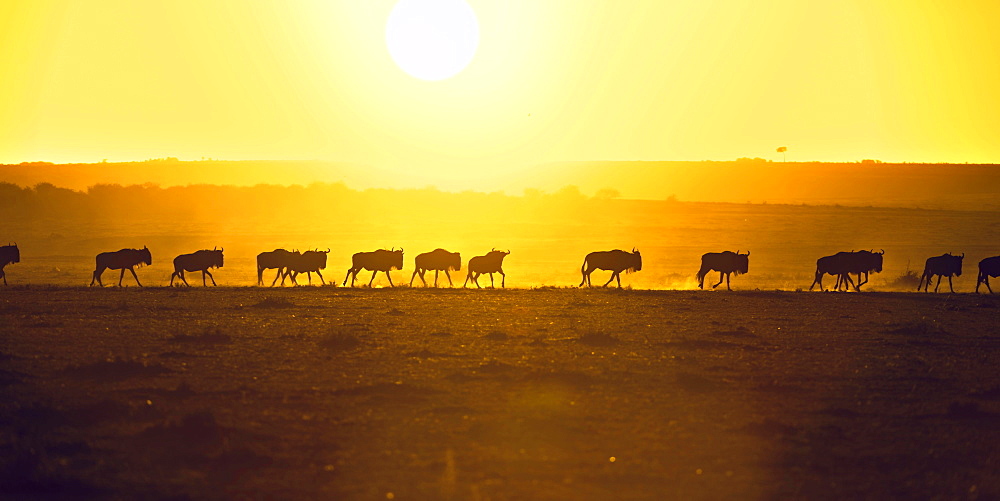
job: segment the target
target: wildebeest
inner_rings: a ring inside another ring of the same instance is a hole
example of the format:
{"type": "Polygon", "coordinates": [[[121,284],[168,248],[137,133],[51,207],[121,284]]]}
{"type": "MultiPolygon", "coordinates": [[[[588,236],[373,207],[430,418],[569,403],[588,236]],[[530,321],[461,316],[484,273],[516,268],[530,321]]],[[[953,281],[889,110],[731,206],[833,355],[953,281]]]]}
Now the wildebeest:
{"type": "Polygon", "coordinates": [[[284,274],[292,260],[300,253],[298,251],[292,252],[285,249],[276,249],[273,251],[259,253],[257,257],[257,263],[258,285],[263,285],[263,272],[267,269],[277,269],[277,273],[271,285],[273,287],[280,276],[284,285],[284,274]]]}
{"type": "Polygon", "coordinates": [[[0,277],[2,277],[6,286],[7,284],[4,268],[7,264],[18,263],[20,260],[19,250],[15,242],[15,244],[0,246],[0,277]]]}
{"type": "Polygon", "coordinates": [[[623,270],[627,273],[642,270],[642,262],[640,252],[634,248],[632,252],[628,252],[617,249],[609,251],[598,251],[589,253],[586,257],[581,267],[582,279],[580,286],[581,287],[585,284],[591,286],[591,274],[595,269],[608,270],[612,271],[612,274],[608,281],[602,286],[606,287],[612,280],[618,279],[618,287],[621,289],[620,274],[623,270]]]}
{"type": "Polygon", "coordinates": [[[301,273],[307,273],[307,278],[311,286],[311,273],[314,272],[320,277],[321,283],[325,285],[325,281],[320,271],[326,267],[327,263],[327,255],[330,251],[329,247],[327,251],[312,250],[299,254],[293,253],[290,261],[285,271],[286,276],[290,275],[291,281],[297,286],[296,276],[301,273]]]}
{"type": "Polygon", "coordinates": [[[938,278],[935,291],[937,293],[942,277],[947,276],[949,280],[949,286],[952,293],[954,293],[952,282],[952,276],[961,276],[962,272],[962,262],[964,257],[964,253],[960,256],[955,256],[947,253],[940,256],[932,257],[927,259],[921,280],[918,285],[917,292],[923,287],[926,293],[929,288],[929,283],[936,274],[938,278]]]}
{"type": "Polygon", "coordinates": [[[471,278],[478,288],[482,288],[478,283],[478,277],[483,274],[490,273],[491,281],[491,287],[495,288],[493,273],[500,273],[502,276],[502,287],[505,287],[505,274],[502,269],[503,260],[511,252],[498,251],[494,248],[490,252],[483,256],[478,256],[471,258],[468,264],[468,274],[466,280],[463,284],[463,289],[471,278]]]}
{"type": "Polygon", "coordinates": [[[1000,256],[996,256],[992,257],[986,258],[979,262],[979,271],[976,288],[976,293],[979,293],[979,286],[981,283],[985,284],[990,293],[993,293],[989,283],[989,277],[1000,277],[1000,256]]]}
{"type": "Polygon", "coordinates": [[[730,276],[733,272],[737,275],[748,273],[749,259],[750,251],[745,254],[740,254],[739,251],[734,252],[730,251],[724,251],[720,253],[707,253],[702,256],[701,267],[697,274],[699,288],[703,289],[705,276],[711,271],[716,271],[720,272],[720,281],[712,286],[713,289],[718,287],[725,278],[727,289],[731,291],[730,284],[730,276]]]}
{"type": "Polygon", "coordinates": [[[355,253],[352,257],[352,266],[347,272],[344,283],[345,286],[348,278],[351,278],[351,285],[353,288],[358,273],[363,269],[374,271],[372,277],[368,285],[371,286],[377,273],[381,271],[385,272],[391,286],[394,286],[388,271],[403,269],[403,249],[395,250],[394,248],[390,250],[382,249],[370,252],[365,252],[355,253]]]}
{"type": "Polygon", "coordinates": [[[140,287],[141,285],[134,270],[134,266],[151,265],[152,263],[150,251],[144,245],[144,249],[122,249],[118,251],[101,253],[96,256],[96,268],[93,275],[91,286],[96,282],[103,287],[101,276],[106,269],[121,269],[119,284],[121,287],[124,274],[126,269],[130,271],[140,287]]]}
{"type": "Polygon", "coordinates": [[[450,252],[444,249],[438,248],[433,251],[417,255],[415,259],[415,269],[411,278],[410,286],[412,286],[414,278],[419,275],[425,287],[427,286],[425,275],[426,271],[431,270],[435,270],[434,286],[437,287],[439,272],[444,270],[449,281],[450,286],[454,286],[449,271],[459,271],[461,268],[461,260],[460,253],[456,252],[450,252]]]}
{"type": "Polygon", "coordinates": [[[172,286],[175,277],[179,277],[185,285],[189,285],[186,281],[184,274],[185,271],[192,272],[201,271],[203,279],[203,286],[206,286],[206,274],[213,282],[213,286],[217,285],[212,275],[208,270],[214,267],[219,268],[223,267],[223,249],[215,249],[211,250],[199,250],[190,254],[183,254],[176,257],[173,261],[174,271],[170,279],[170,285],[172,286]]]}

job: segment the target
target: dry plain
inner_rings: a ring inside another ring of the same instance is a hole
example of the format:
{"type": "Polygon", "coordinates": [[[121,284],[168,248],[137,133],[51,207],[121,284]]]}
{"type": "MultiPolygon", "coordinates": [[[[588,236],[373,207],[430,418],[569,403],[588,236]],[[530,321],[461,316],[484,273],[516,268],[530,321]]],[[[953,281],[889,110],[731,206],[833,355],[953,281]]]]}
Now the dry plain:
{"type": "Polygon", "coordinates": [[[588,290],[545,288],[515,290],[290,288],[74,288],[31,286],[0,289],[0,491],[5,499],[685,499],[865,498],[986,499],[1000,497],[1000,300],[995,296],[964,294],[588,290]]]}

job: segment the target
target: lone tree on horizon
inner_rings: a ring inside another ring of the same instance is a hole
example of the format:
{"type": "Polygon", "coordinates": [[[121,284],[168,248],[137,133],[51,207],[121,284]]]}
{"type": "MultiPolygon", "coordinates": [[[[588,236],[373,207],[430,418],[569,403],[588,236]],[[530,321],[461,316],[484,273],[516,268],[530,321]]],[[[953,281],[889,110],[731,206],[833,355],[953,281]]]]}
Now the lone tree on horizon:
{"type": "Polygon", "coordinates": [[[777,149],[776,151],[783,154],[783,162],[786,162],[786,157],[787,147],[783,146],[778,148],[777,149]]]}

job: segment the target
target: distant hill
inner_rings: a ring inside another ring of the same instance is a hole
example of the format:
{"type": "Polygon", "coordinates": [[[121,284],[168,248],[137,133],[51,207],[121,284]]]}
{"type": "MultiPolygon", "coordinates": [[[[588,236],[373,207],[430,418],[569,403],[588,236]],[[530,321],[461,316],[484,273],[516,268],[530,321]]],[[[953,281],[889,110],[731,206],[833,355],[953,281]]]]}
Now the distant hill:
{"type": "Polygon", "coordinates": [[[479,175],[473,171],[463,180],[443,179],[436,182],[418,172],[394,172],[361,165],[321,161],[182,161],[170,158],[140,162],[75,164],[27,163],[0,166],[0,181],[29,187],[44,182],[81,191],[96,184],[181,186],[195,184],[250,186],[260,184],[280,185],[341,182],[354,189],[381,188],[420,188],[431,185],[447,191],[501,191],[517,195],[533,189],[552,193],[575,186],[583,194],[613,198],[696,201],[912,207],[971,210],[1000,210],[1000,166],[993,164],[893,164],[868,161],[856,163],[771,162],[760,159],[742,159],[735,161],[600,161],[553,163],[504,173],[490,172],[479,175]]]}

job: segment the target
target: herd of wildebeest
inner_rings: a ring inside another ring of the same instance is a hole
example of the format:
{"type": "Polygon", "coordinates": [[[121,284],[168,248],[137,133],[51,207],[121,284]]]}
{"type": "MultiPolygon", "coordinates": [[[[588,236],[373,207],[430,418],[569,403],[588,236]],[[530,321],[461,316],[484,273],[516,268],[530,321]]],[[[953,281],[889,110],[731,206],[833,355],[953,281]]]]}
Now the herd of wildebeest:
{"type": "MultiPolygon", "coordinates": [[[[859,290],[868,282],[869,274],[882,272],[884,251],[862,250],[838,253],[818,259],[814,279],[809,291],[817,285],[823,290],[823,275],[837,276],[834,290],[859,290]],[[857,275],[856,282],[850,275],[857,275]]],[[[326,283],[321,273],[326,267],[329,250],[323,251],[317,249],[305,251],[278,249],[257,254],[257,285],[264,285],[264,271],[271,269],[277,270],[271,287],[281,279],[281,286],[288,280],[296,286],[298,275],[305,273],[311,285],[311,273],[316,273],[322,284],[326,283]]],[[[613,272],[604,287],[616,280],[621,289],[620,274],[639,271],[643,268],[640,252],[634,248],[631,252],[621,250],[601,251],[588,253],[581,267],[582,280],[580,286],[591,285],[590,274],[597,269],[613,272]]],[[[145,246],[141,249],[126,249],[98,254],[90,285],[104,286],[101,277],[106,269],[120,270],[119,287],[127,270],[131,272],[137,284],[141,286],[134,267],[153,264],[150,250],[145,246]]],[[[354,253],[343,286],[349,278],[353,288],[360,270],[372,271],[369,288],[379,272],[385,272],[390,284],[394,286],[388,271],[403,269],[403,248],[354,253]]],[[[703,254],[697,277],[699,288],[703,288],[706,275],[713,270],[720,273],[719,282],[711,286],[716,289],[724,280],[730,290],[730,276],[748,273],[750,252],[724,251],[703,254]]],[[[201,272],[204,286],[209,278],[217,286],[210,269],[223,267],[223,248],[178,255],[173,261],[174,271],[169,279],[172,287],[176,277],[186,286],[185,272],[201,272]]],[[[450,271],[460,271],[462,261],[459,253],[439,248],[416,256],[410,286],[418,276],[426,288],[425,273],[431,270],[435,271],[434,286],[438,283],[439,272],[443,271],[453,287],[450,271]]],[[[952,278],[961,275],[964,255],[945,254],[927,258],[917,290],[928,291],[930,283],[936,275],[935,293],[939,289],[942,278],[947,277],[950,290],[954,292],[952,278]]],[[[467,275],[463,288],[471,281],[479,288],[478,277],[490,274],[491,287],[495,287],[494,274],[501,274],[501,287],[505,287],[505,274],[502,268],[503,260],[511,252],[494,249],[484,255],[471,258],[467,264],[467,275]]],[[[980,260],[976,290],[983,284],[993,294],[988,278],[1000,276],[1000,255],[980,260]]],[[[16,244],[0,246],[0,276],[7,286],[5,268],[8,264],[20,262],[20,253],[16,244]]]]}

